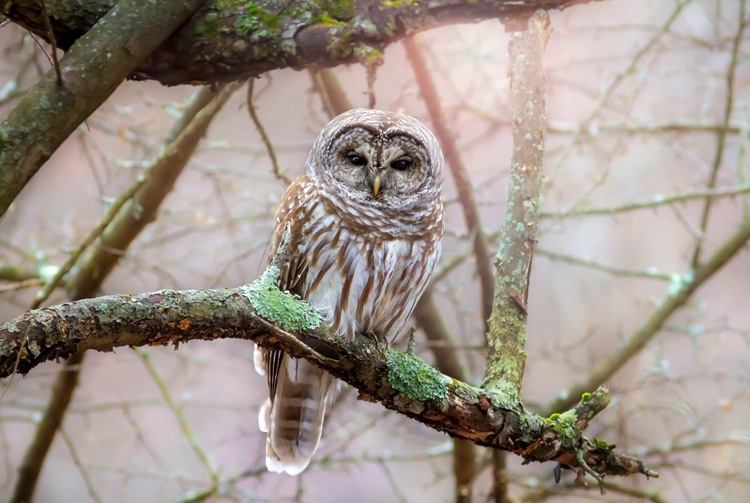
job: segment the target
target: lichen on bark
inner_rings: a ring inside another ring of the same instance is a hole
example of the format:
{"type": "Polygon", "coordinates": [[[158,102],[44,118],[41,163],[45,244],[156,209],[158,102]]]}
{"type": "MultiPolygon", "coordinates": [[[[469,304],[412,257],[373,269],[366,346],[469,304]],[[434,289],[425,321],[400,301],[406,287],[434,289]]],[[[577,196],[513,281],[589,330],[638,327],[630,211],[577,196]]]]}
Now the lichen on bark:
{"type": "Polygon", "coordinates": [[[388,347],[387,354],[388,380],[392,387],[411,399],[423,401],[444,399],[448,390],[446,381],[448,378],[432,367],[428,365],[412,352],[398,352],[388,347]]]}
{"type": "Polygon", "coordinates": [[[297,295],[281,291],[276,287],[280,272],[276,265],[270,265],[263,274],[250,284],[241,287],[242,291],[249,300],[258,315],[275,325],[285,330],[292,331],[314,330],[322,324],[322,318],[319,311],[303,301],[297,295]]]}

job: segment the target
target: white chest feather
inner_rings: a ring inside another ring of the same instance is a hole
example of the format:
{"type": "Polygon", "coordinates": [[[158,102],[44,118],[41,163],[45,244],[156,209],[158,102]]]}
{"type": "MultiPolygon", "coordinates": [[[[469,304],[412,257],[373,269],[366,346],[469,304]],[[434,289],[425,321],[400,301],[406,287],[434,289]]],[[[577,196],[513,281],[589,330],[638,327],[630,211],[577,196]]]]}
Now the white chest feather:
{"type": "Polygon", "coordinates": [[[304,297],[310,304],[320,310],[327,322],[340,334],[351,338],[357,333],[372,334],[390,340],[400,332],[425,288],[439,257],[441,248],[439,240],[410,239],[378,239],[356,234],[343,226],[331,215],[316,211],[314,217],[307,223],[309,227],[305,233],[312,238],[300,246],[309,266],[303,287],[304,297]]]}

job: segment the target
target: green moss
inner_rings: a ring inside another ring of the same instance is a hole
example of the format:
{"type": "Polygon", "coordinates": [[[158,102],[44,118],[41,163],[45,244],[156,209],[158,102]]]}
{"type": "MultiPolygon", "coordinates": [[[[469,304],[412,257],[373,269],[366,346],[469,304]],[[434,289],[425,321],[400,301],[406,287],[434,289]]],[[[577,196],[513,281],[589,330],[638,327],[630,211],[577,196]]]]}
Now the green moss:
{"type": "Polygon", "coordinates": [[[219,16],[216,12],[209,12],[204,18],[204,19],[197,23],[193,29],[195,35],[207,37],[214,39],[216,38],[220,27],[219,16]]]}
{"type": "Polygon", "coordinates": [[[416,3],[416,0],[382,0],[383,5],[389,8],[398,8],[403,7],[410,6],[416,3]]]}
{"type": "Polygon", "coordinates": [[[422,361],[419,357],[411,353],[400,353],[389,348],[387,355],[388,377],[391,386],[409,398],[420,401],[424,401],[444,398],[447,392],[447,386],[442,374],[422,361]]]}
{"type": "Polygon", "coordinates": [[[354,15],[354,6],[352,0],[318,0],[314,3],[324,12],[320,15],[334,20],[343,21],[351,19],[354,15]]]}
{"type": "Polygon", "coordinates": [[[587,392],[584,392],[582,395],[581,400],[582,402],[586,402],[590,400],[591,398],[591,394],[587,392]]]}
{"type": "Polygon", "coordinates": [[[272,29],[278,27],[280,20],[280,16],[273,14],[264,7],[248,1],[244,6],[246,10],[246,14],[237,17],[234,24],[235,28],[240,35],[251,31],[255,31],[261,29],[272,29]]]}
{"type": "Polygon", "coordinates": [[[564,447],[571,447],[577,444],[580,434],[575,427],[578,418],[574,410],[570,410],[561,414],[557,413],[553,413],[548,419],[545,419],[545,423],[553,427],[558,435],[558,437],[564,447]]]}
{"type": "Polygon", "coordinates": [[[329,17],[325,14],[321,14],[316,17],[316,22],[328,26],[346,26],[346,22],[342,21],[329,17]]]}
{"type": "Polygon", "coordinates": [[[303,302],[298,296],[285,292],[280,291],[277,287],[279,272],[278,268],[270,265],[262,275],[249,285],[245,285],[242,290],[249,300],[258,315],[280,328],[293,331],[298,330],[312,330],[320,326],[322,319],[320,313],[314,308],[303,302]]]}

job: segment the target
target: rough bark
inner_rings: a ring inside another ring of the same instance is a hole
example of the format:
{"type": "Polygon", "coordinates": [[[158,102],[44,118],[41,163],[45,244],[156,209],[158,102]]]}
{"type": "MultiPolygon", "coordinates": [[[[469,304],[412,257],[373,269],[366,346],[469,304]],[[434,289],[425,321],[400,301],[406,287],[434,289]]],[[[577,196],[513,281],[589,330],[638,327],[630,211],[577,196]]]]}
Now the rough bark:
{"type": "MultiPolygon", "coordinates": [[[[122,0],[117,6],[99,16],[97,24],[71,41],[70,50],[59,62],[59,67],[49,71],[22,99],[0,125],[0,216],[2,216],[24,186],[70,134],[131,74],[138,64],[160,44],[201,4],[203,0],[185,0],[178,2],[142,2],[138,0],[122,0]]],[[[13,14],[30,11],[31,5],[19,5],[11,2],[0,0],[0,13],[13,14]]],[[[62,2],[56,2],[51,10],[53,18],[62,2]]]]}
{"type": "Polygon", "coordinates": [[[453,436],[471,441],[479,445],[512,451],[530,461],[556,461],[569,466],[579,466],[575,454],[582,452],[587,465],[600,474],[625,475],[637,473],[655,476],[641,461],[624,455],[616,455],[605,442],[584,440],[582,433],[591,419],[610,402],[606,388],[584,396],[575,409],[545,419],[528,411],[514,397],[473,387],[444,375],[425,364],[412,353],[398,353],[365,337],[349,341],[334,338],[302,302],[276,290],[272,277],[265,275],[251,285],[234,289],[187,291],[165,290],[137,295],[112,295],[72,302],[29,312],[0,326],[0,378],[15,372],[25,373],[43,362],[63,358],[83,350],[113,351],[117,348],[150,345],[177,345],[193,340],[214,340],[218,338],[237,338],[251,340],[265,347],[274,347],[308,360],[358,389],[360,393],[391,409],[453,436]]]}
{"type": "Polygon", "coordinates": [[[496,266],[493,310],[489,320],[487,337],[488,349],[483,388],[502,388],[506,392],[520,393],[526,358],[525,351],[529,282],[534,249],[538,232],[539,204],[542,182],[546,127],[545,101],[544,50],[551,30],[548,14],[541,12],[529,18],[528,29],[512,33],[509,45],[511,65],[509,69],[512,112],[513,152],[511,158],[505,218],[501,233],[502,237],[496,257],[496,266]]]}
{"type": "MultiPolygon", "coordinates": [[[[248,78],[276,68],[330,67],[353,62],[378,63],[386,46],[410,34],[448,23],[471,22],[532,12],[538,8],[559,9],[591,0],[324,0],[318,2],[262,0],[252,2],[237,0],[210,0],[203,5],[182,27],[132,73],[131,77],[141,79],[155,79],[167,85],[223,82],[248,78]]],[[[58,46],[65,50],[86,32],[115,4],[115,0],[98,0],[84,4],[74,0],[48,1],[47,8],[58,46]]],[[[0,13],[43,38],[48,38],[41,13],[42,0],[0,0],[0,13]]]]}

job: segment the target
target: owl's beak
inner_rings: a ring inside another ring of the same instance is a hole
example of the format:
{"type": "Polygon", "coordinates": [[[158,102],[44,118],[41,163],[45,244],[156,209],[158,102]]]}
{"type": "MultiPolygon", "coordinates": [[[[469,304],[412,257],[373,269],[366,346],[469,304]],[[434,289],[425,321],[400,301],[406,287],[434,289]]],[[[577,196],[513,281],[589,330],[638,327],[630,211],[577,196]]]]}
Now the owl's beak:
{"type": "Polygon", "coordinates": [[[377,196],[380,190],[380,176],[375,176],[372,187],[372,189],[374,196],[377,196]]]}

